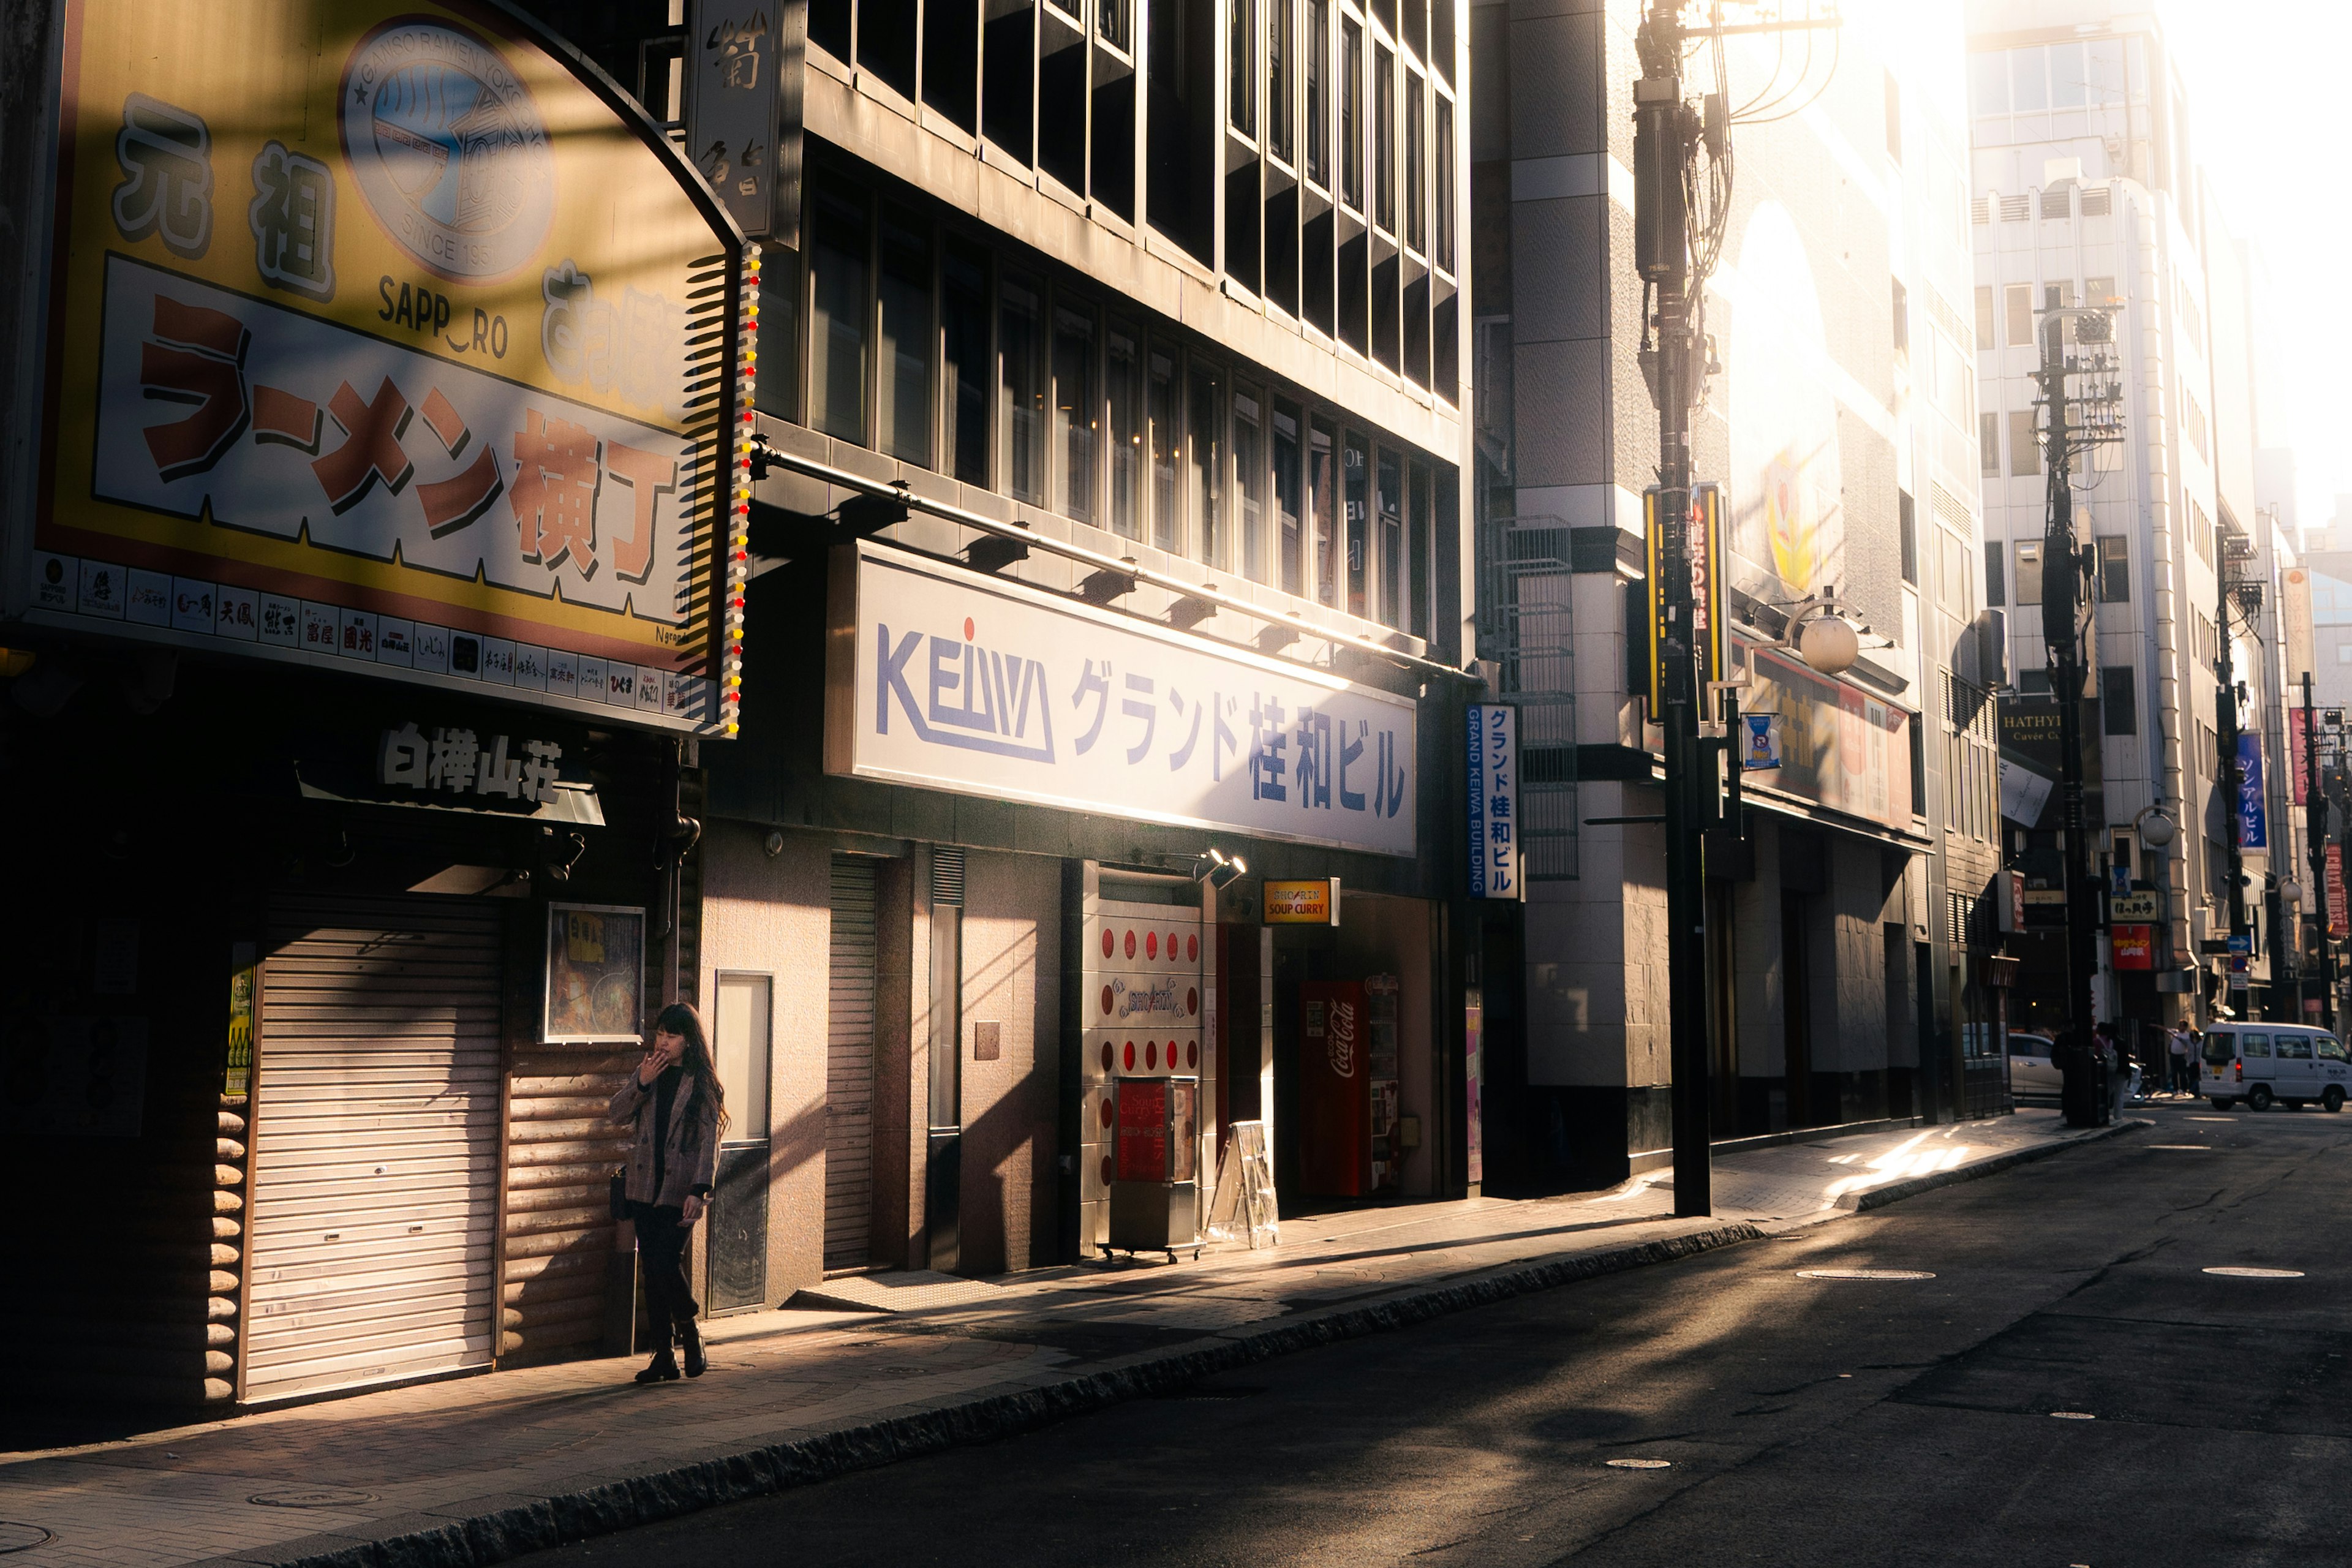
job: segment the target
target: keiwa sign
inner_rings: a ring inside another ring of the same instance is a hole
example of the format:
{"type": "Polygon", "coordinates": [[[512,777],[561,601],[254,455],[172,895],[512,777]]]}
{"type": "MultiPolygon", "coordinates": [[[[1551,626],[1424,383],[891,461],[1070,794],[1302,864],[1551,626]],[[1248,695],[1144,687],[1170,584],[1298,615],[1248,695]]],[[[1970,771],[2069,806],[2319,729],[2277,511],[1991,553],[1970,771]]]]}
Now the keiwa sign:
{"type": "Polygon", "coordinates": [[[502,688],[501,698],[626,713],[634,722],[722,731],[734,716],[724,619],[732,487],[725,484],[744,343],[737,303],[751,275],[744,244],[704,184],[613,85],[526,19],[494,4],[302,0],[260,8],[226,0],[76,0],[66,25],[49,353],[48,452],[26,583],[8,595],[34,619],[447,686],[502,688]]]}
{"type": "Polygon", "coordinates": [[[827,669],[826,771],[1147,821],[1203,826],[1409,857],[1415,852],[1416,792],[1415,706],[1406,699],[1005,584],[866,544],[836,548],[830,593],[835,667],[827,669]]]}

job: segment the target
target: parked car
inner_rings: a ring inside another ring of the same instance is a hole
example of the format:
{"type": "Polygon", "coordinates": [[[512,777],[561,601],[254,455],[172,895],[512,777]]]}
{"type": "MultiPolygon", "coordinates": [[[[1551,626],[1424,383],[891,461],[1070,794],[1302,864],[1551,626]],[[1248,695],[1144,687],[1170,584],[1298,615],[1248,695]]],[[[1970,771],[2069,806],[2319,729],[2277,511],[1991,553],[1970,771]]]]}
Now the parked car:
{"type": "MultiPolygon", "coordinates": [[[[2050,1037],[2037,1033],[2012,1031],[2010,1035],[2010,1076],[2012,1094],[2055,1098],[2063,1092],[2063,1075],[2052,1059],[2055,1044],[2050,1037]]],[[[2145,1098],[2145,1086],[2140,1067],[2132,1066],[2128,1099],[2136,1101],[2145,1098]]]]}
{"type": "Polygon", "coordinates": [[[2205,1030],[2200,1048],[2200,1091],[2218,1109],[2229,1109],[2240,1103],[2259,1111],[2277,1101],[2294,1110],[2315,1101],[2327,1113],[2340,1110],[2352,1089],[2352,1056],[2342,1042],[2322,1030],[2273,1025],[2223,1024],[2205,1030]]]}
{"type": "Polygon", "coordinates": [[[2053,1042],[2049,1037],[2034,1033],[2012,1031],[2009,1036],[2011,1089],[2013,1093],[2056,1096],[2063,1089],[2063,1076],[2053,1063],[2053,1042]]]}

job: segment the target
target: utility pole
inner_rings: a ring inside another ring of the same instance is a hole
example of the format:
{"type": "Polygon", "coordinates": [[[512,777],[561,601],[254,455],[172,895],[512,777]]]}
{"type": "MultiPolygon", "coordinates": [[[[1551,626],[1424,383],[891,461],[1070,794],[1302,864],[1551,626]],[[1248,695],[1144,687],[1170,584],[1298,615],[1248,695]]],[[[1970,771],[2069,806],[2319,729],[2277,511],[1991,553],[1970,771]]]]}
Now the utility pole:
{"type": "Polygon", "coordinates": [[[1635,38],[1642,76],[1634,84],[1635,252],[1645,291],[1643,363],[1659,416],[1657,595],[1661,711],[1651,716],[1663,728],[1675,1196],[1678,1217],[1711,1214],[1711,980],[1706,964],[1703,833],[1720,819],[1722,796],[1714,767],[1729,747],[1700,737],[1707,693],[1696,670],[1700,640],[1694,620],[1690,418],[1709,366],[1698,317],[1728,210],[1731,115],[1719,40],[1727,37],[1835,27],[1837,16],[1726,25],[1717,4],[1704,26],[1686,26],[1682,13],[1693,0],[1652,0],[1635,38]],[[1695,101],[1685,99],[1684,63],[1693,40],[1717,40],[1716,89],[1695,101]],[[1703,149],[1709,158],[1708,178],[1701,180],[1696,159],[1703,149]]]}
{"type": "MultiPolygon", "coordinates": [[[[2226,805],[2228,829],[2226,837],[2230,932],[2233,939],[2252,934],[2245,901],[2242,837],[2243,784],[2231,628],[2234,609],[2248,622],[2248,636],[2253,636],[2252,611],[2241,597],[2246,589],[2259,586],[2242,582],[2237,570],[2236,540],[2224,536],[2219,542],[2217,568],[2218,603],[2216,650],[2218,778],[2226,805]]],[[[2235,951],[2235,942],[2230,959],[2232,976],[2240,961],[2251,965],[2251,943],[2245,952],[2235,951]]]]}
{"type": "Polygon", "coordinates": [[[2034,375],[2047,416],[2043,432],[2048,511],[2042,565],[2042,624],[2052,684],[2059,699],[2066,909],[2067,1010],[2074,1024],[2063,1070],[2063,1107],[2070,1125],[2095,1125],[2104,1116],[2104,1076],[2089,1044],[2095,1016],[2094,984],[2099,894],[2091,870],[2082,713],[2087,668],[2084,645],[2093,563],[2091,548],[2078,543],[2073,521],[2073,458],[2095,441],[2118,438],[2113,357],[2101,350],[2079,362],[2069,355],[2067,324],[2075,323],[2074,337],[2086,343],[2105,344],[2112,339],[2111,317],[2095,309],[2053,305],[2042,313],[2040,369],[2034,375]],[[2105,377],[2081,399],[2072,396],[2069,379],[2079,373],[2105,377]]]}
{"type": "MultiPolygon", "coordinates": [[[[2323,1026],[2334,1030],[2335,994],[2331,945],[2328,939],[2325,846],[2327,827],[2328,801],[2321,790],[2311,671],[2302,673],[2305,787],[2310,882],[2302,908],[2315,912],[2323,1026]]],[[[2306,1000],[2308,968],[2298,951],[2299,1003],[2306,1000]]]]}
{"type": "Polygon", "coordinates": [[[1689,426],[1695,391],[1694,341],[1689,317],[1690,253],[1686,178],[1699,129],[1682,92],[1685,35],[1677,0],[1655,0],[1635,40],[1643,73],[1634,90],[1637,268],[1654,295],[1655,366],[1652,387],[1659,416],[1658,565],[1664,624],[1654,657],[1662,663],[1665,837],[1675,1199],[1677,1216],[1704,1216],[1712,1213],[1708,1019],[1701,835],[1710,813],[1711,781],[1701,773],[1688,531],[1692,481],[1689,426]]]}

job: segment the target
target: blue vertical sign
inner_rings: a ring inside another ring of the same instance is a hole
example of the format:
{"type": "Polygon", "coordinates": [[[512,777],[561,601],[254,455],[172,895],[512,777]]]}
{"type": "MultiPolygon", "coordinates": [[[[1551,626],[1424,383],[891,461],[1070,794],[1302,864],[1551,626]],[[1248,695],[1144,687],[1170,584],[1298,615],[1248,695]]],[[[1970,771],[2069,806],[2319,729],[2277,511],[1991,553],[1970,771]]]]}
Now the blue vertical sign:
{"type": "Polygon", "coordinates": [[[1465,759],[1469,875],[1468,892],[1473,899],[1518,900],[1522,897],[1517,823],[1515,710],[1504,705],[1473,704],[1467,708],[1465,759]]]}
{"type": "Polygon", "coordinates": [[[2243,731],[2238,736],[2239,795],[2237,808],[2238,847],[2249,851],[2267,851],[2267,842],[2263,761],[2257,734],[2243,731]]]}

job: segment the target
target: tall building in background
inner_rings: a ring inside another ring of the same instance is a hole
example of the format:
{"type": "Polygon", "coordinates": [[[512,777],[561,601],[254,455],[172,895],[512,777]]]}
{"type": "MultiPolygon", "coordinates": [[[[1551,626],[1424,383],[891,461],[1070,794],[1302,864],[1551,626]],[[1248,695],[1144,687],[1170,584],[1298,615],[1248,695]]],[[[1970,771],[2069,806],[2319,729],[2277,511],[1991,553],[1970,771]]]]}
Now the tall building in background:
{"type": "Polygon", "coordinates": [[[714,1230],[713,1291],[723,1303],[777,1300],[833,1272],[893,1266],[991,1274],[1139,1244],[1120,1205],[1181,1241],[1204,1216],[1227,1127],[1262,1119],[1285,1204],[1458,1193],[1477,1178],[1465,1135],[1467,953],[1459,746],[1471,656],[1464,394],[1466,30],[1453,0],[1034,0],[958,5],[812,0],[804,39],[761,44],[777,82],[775,155],[725,130],[757,40],[696,25],[685,38],[687,145],[727,192],[778,177],[738,215],[765,226],[756,429],[745,512],[747,690],[740,742],[705,749],[703,996],[773,1095],[736,1185],[739,1223],[714,1230]],[[1155,1116],[1168,1131],[1158,1178],[1115,1158],[1155,1116]]]}
{"type": "MultiPolygon", "coordinates": [[[[1962,37],[1958,5],[1848,5],[1832,70],[1827,43],[1740,38],[1724,51],[1738,169],[1704,322],[1719,363],[1695,426],[1694,474],[1723,487],[1730,664],[1752,677],[1746,709],[1779,715],[1782,765],[1748,775],[1750,845],[1709,847],[1717,1136],[1901,1115],[1990,1111],[2004,1104],[1986,958],[1997,942],[1996,647],[1981,635],[1962,37]],[[1843,679],[1824,679],[1767,648],[1796,601],[1834,591],[1868,626],[1864,660],[1843,679]]],[[[1659,781],[1662,736],[1646,711],[1643,493],[1654,473],[1657,420],[1643,373],[1645,301],[1633,258],[1631,87],[1641,5],[1615,0],[1538,14],[1487,4],[1472,9],[1477,506],[1488,583],[1483,637],[1521,709],[1561,728],[1544,777],[1573,782],[1572,803],[1529,866],[1524,1037],[1496,1042],[1487,1128],[1489,1163],[1528,1184],[1604,1181],[1663,1163],[1669,1140],[1669,1011],[1703,1003],[1694,978],[1666,973],[1659,781]]]]}
{"type": "Polygon", "coordinates": [[[1970,0],[1969,86],[1987,598],[2005,609],[2018,691],[2005,734],[2003,813],[2026,886],[2019,1020],[2047,1030],[2066,1026],[2058,807],[2045,734],[2064,695],[2049,689],[2039,600],[2047,502],[2036,385],[2040,311],[2086,303],[2114,305],[2125,438],[2097,450],[2076,476],[2077,531],[2096,550],[2095,632],[2084,730],[2092,738],[2094,864],[2127,870],[2136,893],[2102,949],[2099,1015],[2142,1025],[2273,1007],[2288,964],[2271,938],[2282,920],[2274,847],[2287,844],[2294,828],[2283,783],[2288,668],[2277,608],[2296,550],[2261,480],[2252,328],[2258,284],[2247,248],[2234,237],[2192,153],[2189,93],[2153,16],[2094,1],[1970,0]],[[2222,784],[2222,672],[2234,689],[2250,798],[2234,809],[2222,784]],[[2233,882],[2253,929],[2253,952],[2242,966],[2203,950],[2231,934],[2233,882]],[[2158,807],[2184,829],[2159,849],[2133,824],[2158,807]]]}

